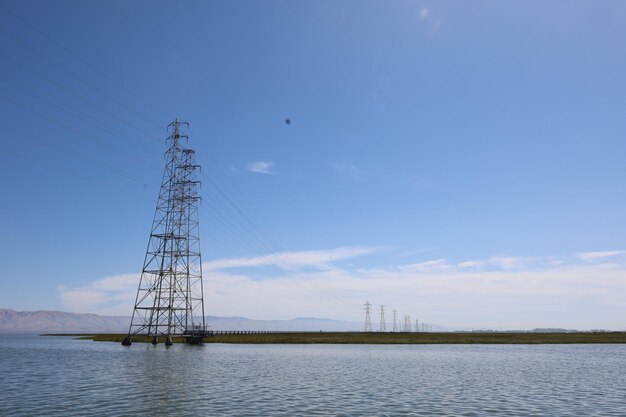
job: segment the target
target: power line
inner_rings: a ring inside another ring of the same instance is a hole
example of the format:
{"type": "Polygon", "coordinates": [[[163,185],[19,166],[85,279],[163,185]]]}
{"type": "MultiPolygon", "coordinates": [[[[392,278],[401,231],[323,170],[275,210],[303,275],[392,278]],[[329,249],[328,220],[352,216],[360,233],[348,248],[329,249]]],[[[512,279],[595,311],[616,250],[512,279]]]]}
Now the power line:
{"type": "Polygon", "coordinates": [[[137,140],[132,136],[114,127],[112,127],[83,111],[75,109],[62,102],[57,98],[41,89],[23,82],[23,80],[21,85],[10,79],[2,77],[3,81],[17,88],[24,90],[34,96],[37,96],[54,107],[58,108],[71,115],[89,123],[89,124],[113,134],[126,137],[129,141],[128,143],[134,144],[142,148],[142,152],[146,152],[156,156],[162,156],[153,149],[143,142],[137,140]]]}
{"type": "MultiPolygon", "coordinates": [[[[222,192],[218,185],[210,181],[229,205],[233,207],[235,211],[250,226],[242,226],[242,232],[250,237],[254,245],[258,245],[274,255],[271,255],[280,261],[281,253],[286,252],[275,240],[258,227],[259,221],[253,214],[248,213],[231,200],[226,193],[222,192]]],[[[87,81],[75,72],[62,65],[59,61],[44,54],[40,50],[5,28],[0,26],[0,33],[28,51],[52,64],[98,93],[144,119],[149,121],[156,126],[161,126],[101,89],[87,81]]],[[[161,142],[161,139],[132,124],[125,119],[111,112],[89,99],[36,70],[18,58],[5,51],[0,51],[0,55],[31,72],[40,78],[105,114],[129,126],[146,136],[161,142]]],[[[140,97],[117,82],[109,76],[95,67],[66,47],[3,6],[0,7],[37,32],[101,75],[117,84],[125,90],[138,98],[140,97]]],[[[307,282],[306,273],[299,265],[295,265],[294,270],[296,277],[311,286],[316,286],[307,282]]],[[[55,119],[34,110],[33,108],[27,109],[50,121],[67,129],[72,128],[55,119]]],[[[235,220],[231,210],[226,210],[228,216],[223,218],[225,224],[229,223],[227,218],[229,215],[234,224],[242,225],[235,220]]],[[[326,290],[341,304],[346,303],[330,290],[326,290]]],[[[91,137],[97,141],[93,136],[78,132],[81,136],[91,137]]],[[[122,152],[108,145],[108,147],[118,153],[122,152]]],[[[96,124],[103,125],[100,121],[89,121],[96,124]]],[[[280,266],[275,265],[279,271],[280,266]]]]}
{"type": "Polygon", "coordinates": [[[10,54],[4,50],[0,50],[0,55],[17,65],[31,72],[41,79],[55,86],[65,93],[73,96],[88,105],[129,126],[135,130],[152,139],[163,143],[159,138],[141,128],[134,125],[123,118],[95,103],[81,94],[75,92],[49,77],[34,69],[20,59],[10,54]]]}
{"type": "Polygon", "coordinates": [[[6,37],[12,40],[17,44],[28,50],[32,53],[49,62],[69,75],[73,78],[79,81],[110,100],[125,108],[129,111],[158,127],[160,127],[160,125],[124,103],[116,99],[106,92],[86,81],[73,71],[70,70],[53,58],[48,57],[35,47],[9,31],[0,25],[0,34],[2,34],[6,37]]]}
{"type": "MultiPolygon", "coordinates": [[[[122,119],[87,99],[83,96],[68,89],[48,77],[37,72],[28,67],[24,62],[12,56],[4,51],[0,51],[1,54],[20,65],[30,70],[45,80],[52,83],[62,90],[79,98],[96,108],[123,121],[125,120],[122,119]]],[[[255,222],[250,219],[221,189],[211,178],[206,177],[210,183],[214,185],[214,186],[227,202],[240,214],[243,219],[253,226],[253,231],[255,227],[255,222]]],[[[51,118],[36,111],[31,108],[26,108],[31,111],[32,111],[54,123],[58,124],[66,128],[73,129],[59,121],[51,118]]],[[[258,241],[259,244],[266,247],[269,252],[280,253],[280,250],[272,250],[268,245],[268,244],[259,239],[256,235],[250,234],[251,238],[258,241]]],[[[342,304],[344,302],[334,294],[331,295],[342,304]]],[[[255,232],[259,234],[263,234],[257,227],[255,232]]],[[[298,279],[304,279],[301,275],[297,275],[298,279]]],[[[147,135],[153,137],[151,135],[139,129],[138,129],[147,135]]],[[[116,150],[119,154],[120,151],[109,146],[112,150],[116,150]]],[[[301,274],[302,274],[302,269],[296,268],[301,274]]],[[[265,238],[268,242],[272,241],[266,237],[265,238]]],[[[9,98],[5,97],[5,99],[10,100],[9,98]]],[[[89,136],[84,134],[82,135],[89,136]]]]}
{"type": "MultiPolygon", "coordinates": [[[[43,161],[37,161],[37,167],[45,166],[51,169],[68,175],[78,179],[92,183],[101,187],[109,188],[109,189],[135,197],[143,200],[152,201],[152,199],[135,193],[130,192],[126,190],[119,188],[107,183],[95,180],[92,178],[82,175],[70,170],[63,166],[58,166],[49,162],[45,160],[43,161]]],[[[18,156],[27,160],[32,159],[28,154],[24,154],[16,150],[9,150],[13,153],[18,156]]]]}
{"type": "Polygon", "coordinates": [[[166,115],[167,112],[133,91],[104,72],[96,66],[92,64],[70,49],[23,18],[5,6],[0,3],[0,7],[22,23],[38,33],[45,38],[65,51],[74,58],[119,87],[131,95],[149,105],[155,109],[166,115]]]}
{"type": "Polygon", "coordinates": [[[101,161],[91,158],[72,149],[56,143],[52,143],[45,139],[44,137],[28,131],[24,129],[19,129],[9,125],[4,122],[0,121],[0,124],[9,129],[27,138],[57,151],[73,157],[93,165],[104,169],[110,172],[139,183],[143,185],[157,186],[154,183],[122,169],[110,165],[101,161]]]}
{"type": "MultiPolygon", "coordinates": [[[[265,250],[276,255],[280,260],[280,253],[287,252],[277,244],[271,237],[266,234],[258,227],[257,223],[253,220],[251,215],[246,214],[243,210],[242,206],[235,203],[216,183],[213,179],[205,174],[203,174],[203,178],[205,178],[209,184],[213,186],[216,190],[244,221],[249,225],[249,229],[246,229],[246,233],[254,240],[258,242],[265,250]],[[257,237],[257,233],[261,238],[257,237]]],[[[293,268],[297,278],[302,279],[306,281],[306,272],[297,265],[293,268]]],[[[330,290],[325,290],[329,295],[339,303],[347,306],[348,304],[330,290]]],[[[232,214],[232,212],[228,209],[227,211],[232,214]]]]}
{"type": "Polygon", "coordinates": [[[0,95],[1,98],[13,104],[33,113],[46,120],[78,135],[84,138],[90,139],[101,146],[106,148],[122,156],[126,157],[144,165],[146,164],[145,160],[137,157],[136,155],[130,154],[117,148],[95,136],[91,134],[83,132],[56,119],[46,114],[36,110],[26,105],[11,97],[0,95]]]}

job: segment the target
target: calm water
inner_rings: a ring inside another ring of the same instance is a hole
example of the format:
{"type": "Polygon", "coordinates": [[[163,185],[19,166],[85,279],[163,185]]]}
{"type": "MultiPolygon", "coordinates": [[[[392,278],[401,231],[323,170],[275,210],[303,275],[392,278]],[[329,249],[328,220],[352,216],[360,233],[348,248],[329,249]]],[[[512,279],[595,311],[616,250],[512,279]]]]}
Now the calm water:
{"type": "Polygon", "coordinates": [[[176,346],[170,347],[135,344],[128,349],[114,343],[99,343],[68,338],[24,336],[0,337],[0,416],[114,416],[135,415],[220,416],[224,415],[251,416],[259,415],[290,416],[334,415],[339,416],[455,415],[560,416],[626,416],[626,345],[510,346],[441,346],[235,345],[176,346]]]}

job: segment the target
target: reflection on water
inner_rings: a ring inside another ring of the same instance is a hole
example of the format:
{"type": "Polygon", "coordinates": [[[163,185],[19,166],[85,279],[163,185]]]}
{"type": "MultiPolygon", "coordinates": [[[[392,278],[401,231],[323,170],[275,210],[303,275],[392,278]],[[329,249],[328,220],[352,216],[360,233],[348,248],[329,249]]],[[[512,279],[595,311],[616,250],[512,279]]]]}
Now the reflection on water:
{"type": "Polygon", "coordinates": [[[128,349],[117,344],[75,340],[68,338],[24,336],[0,336],[0,416],[113,416],[132,415],[223,416],[228,415],[319,416],[480,415],[535,416],[539,415],[626,416],[626,345],[544,345],[532,346],[480,345],[373,346],[359,345],[215,345],[195,346],[177,345],[170,347],[135,344],[128,349]]]}

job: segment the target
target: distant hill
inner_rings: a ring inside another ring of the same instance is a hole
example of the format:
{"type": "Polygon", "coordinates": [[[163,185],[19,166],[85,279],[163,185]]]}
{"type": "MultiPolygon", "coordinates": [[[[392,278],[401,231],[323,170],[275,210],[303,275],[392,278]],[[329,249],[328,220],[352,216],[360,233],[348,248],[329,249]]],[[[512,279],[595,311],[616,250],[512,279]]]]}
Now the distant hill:
{"type": "MultiPolygon", "coordinates": [[[[9,309],[0,309],[0,333],[122,333],[128,330],[130,316],[102,316],[94,314],[87,314],[40,310],[36,311],[17,311],[9,309]]],[[[228,317],[206,316],[207,324],[211,330],[264,330],[287,331],[357,331],[362,329],[362,323],[319,318],[297,318],[290,320],[255,320],[242,317],[228,317]]]]}
{"type": "Polygon", "coordinates": [[[33,311],[16,311],[8,309],[0,309],[0,333],[78,333],[101,332],[120,332],[128,328],[129,321],[129,317],[111,316],[101,316],[94,314],[83,314],[54,311],[47,311],[43,310],[33,311]]]}

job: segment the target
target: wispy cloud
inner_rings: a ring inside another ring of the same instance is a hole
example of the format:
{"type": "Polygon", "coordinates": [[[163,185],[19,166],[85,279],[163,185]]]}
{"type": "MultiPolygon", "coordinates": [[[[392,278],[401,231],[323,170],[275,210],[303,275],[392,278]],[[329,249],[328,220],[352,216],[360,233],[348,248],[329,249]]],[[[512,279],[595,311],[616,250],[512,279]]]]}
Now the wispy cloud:
{"type": "Polygon", "coordinates": [[[437,18],[437,16],[432,13],[431,9],[422,6],[418,13],[419,20],[421,20],[424,27],[428,29],[430,34],[433,35],[440,31],[443,24],[442,20],[437,18]]]}
{"type": "Polygon", "coordinates": [[[533,261],[537,258],[527,257],[503,256],[496,256],[488,259],[486,263],[506,270],[511,269],[516,269],[526,267],[533,261]]]}
{"type": "Polygon", "coordinates": [[[406,271],[435,271],[448,270],[454,267],[444,259],[436,259],[434,260],[430,260],[418,263],[411,264],[399,267],[399,269],[406,271]]]}
{"type": "Polygon", "coordinates": [[[457,267],[462,269],[471,268],[476,268],[481,267],[485,265],[485,261],[480,261],[469,260],[457,263],[457,267]]]}
{"type": "Polygon", "coordinates": [[[332,167],[336,172],[344,177],[352,180],[357,182],[362,180],[364,173],[363,169],[353,164],[345,163],[329,163],[328,165],[332,167]]]}
{"type": "MultiPolygon", "coordinates": [[[[367,299],[430,322],[465,327],[500,327],[515,328],[556,327],[621,329],[626,308],[626,258],[618,256],[625,251],[586,252],[596,255],[580,257],[580,253],[562,256],[540,257],[501,256],[455,262],[444,259],[428,259],[403,264],[364,268],[340,261],[360,257],[367,257],[382,252],[380,248],[358,247],[344,247],[325,250],[275,253],[262,257],[219,259],[205,263],[205,295],[208,314],[223,315],[242,315],[257,318],[290,318],[296,316],[325,316],[361,321],[363,301],[367,299]],[[253,267],[265,265],[269,262],[278,263],[281,270],[269,277],[260,275],[253,267]]],[[[75,288],[59,287],[60,296],[67,310],[130,315],[138,280],[137,274],[124,274],[98,280],[75,288]]]]}
{"type": "Polygon", "coordinates": [[[94,281],[85,285],[69,288],[61,284],[57,288],[63,305],[72,312],[84,312],[104,314],[130,314],[129,305],[132,310],[132,304],[139,282],[140,274],[127,273],[103,278],[94,281]]]}
{"type": "Polygon", "coordinates": [[[202,265],[205,270],[215,270],[248,267],[255,267],[267,265],[275,265],[284,270],[292,270],[299,267],[315,267],[319,269],[327,269],[329,265],[339,261],[380,252],[383,248],[363,247],[341,247],[336,249],[324,250],[317,250],[290,252],[290,251],[274,253],[263,256],[236,258],[224,259],[206,262],[202,265]]]}
{"type": "Polygon", "coordinates": [[[590,261],[607,258],[611,258],[626,254],[626,250],[614,250],[610,251],[605,251],[585,252],[577,253],[576,256],[582,260],[586,261],[590,261]]]}
{"type": "MultiPolygon", "coordinates": [[[[236,280],[239,275],[231,273],[225,274],[220,270],[231,270],[239,268],[252,268],[273,265],[284,272],[293,272],[304,267],[314,270],[331,270],[335,268],[333,264],[345,260],[373,254],[387,249],[382,247],[340,247],[336,249],[300,251],[290,251],[271,253],[263,256],[220,259],[203,263],[203,269],[206,275],[213,277],[226,275],[236,280]]],[[[78,312],[89,312],[103,314],[129,314],[140,278],[140,273],[127,273],[95,280],[87,284],[71,287],[60,284],[57,288],[63,306],[71,311],[78,312]]]]}
{"type": "Polygon", "coordinates": [[[272,169],[276,163],[272,161],[255,161],[250,163],[246,166],[246,170],[250,172],[262,174],[273,174],[275,173],[272,169]]]}

